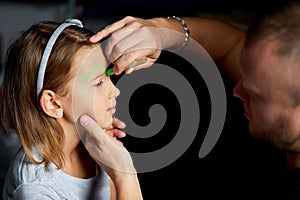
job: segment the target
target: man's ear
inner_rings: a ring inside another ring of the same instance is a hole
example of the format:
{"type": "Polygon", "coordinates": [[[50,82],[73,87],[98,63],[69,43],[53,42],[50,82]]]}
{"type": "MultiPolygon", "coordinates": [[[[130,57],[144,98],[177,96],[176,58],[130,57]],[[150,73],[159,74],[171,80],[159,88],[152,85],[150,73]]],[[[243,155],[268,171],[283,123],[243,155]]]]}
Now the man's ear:
{"type": "Polygon", "coordinates": [[[49,116],[55,118],[61,118],[63,115],[63,109],[60,98],[56,93],[50,90],[43,90],[42,93],[39,103],[40,103],[40,106],[45,113],[49,116]]]}

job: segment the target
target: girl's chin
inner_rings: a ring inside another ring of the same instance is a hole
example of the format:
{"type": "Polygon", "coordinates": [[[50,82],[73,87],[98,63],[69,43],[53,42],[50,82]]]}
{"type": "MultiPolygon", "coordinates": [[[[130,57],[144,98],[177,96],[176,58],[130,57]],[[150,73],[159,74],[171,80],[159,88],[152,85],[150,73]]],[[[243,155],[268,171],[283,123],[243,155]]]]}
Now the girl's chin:
{"type": "Polygon", "coordinates": [[[99,123],[101,124],[98,123],[101,128],[103,129],[110,130],[108,129],[113,129],[113,118],[112,118],[105,123],[99,123]]]}

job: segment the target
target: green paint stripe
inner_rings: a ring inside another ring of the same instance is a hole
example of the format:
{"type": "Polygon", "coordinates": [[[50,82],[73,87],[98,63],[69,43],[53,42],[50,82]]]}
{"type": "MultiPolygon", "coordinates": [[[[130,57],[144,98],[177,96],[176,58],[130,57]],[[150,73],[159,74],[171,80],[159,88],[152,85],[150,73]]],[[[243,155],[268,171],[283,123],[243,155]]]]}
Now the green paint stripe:
{"type": "Polygon", "coordinates": [[[99,65],[96,67],[89,73],[84,77],[81,79],[81,82],[84,82],[88,80],[92,75],[96,73],[99,69],[103,71],[101,72],[105,72],[105,68],[101,65],[99,65]]]}

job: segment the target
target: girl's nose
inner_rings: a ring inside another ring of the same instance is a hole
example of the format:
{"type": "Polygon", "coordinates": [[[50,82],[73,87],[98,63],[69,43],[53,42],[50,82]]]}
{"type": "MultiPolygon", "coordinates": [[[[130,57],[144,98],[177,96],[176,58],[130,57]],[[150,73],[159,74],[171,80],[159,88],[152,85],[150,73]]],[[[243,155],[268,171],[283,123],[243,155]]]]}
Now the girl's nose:
{"type": "Polygon", "coordinates": [[[113,91],[113,96],[115,97],[119,96],[120,92],[120,91],[115,85],[113,91]]]}
{"type": "Polygon", "coordinates": [[[119,97],[120,91],[112,82],[112,89],[109,95],[110,100],[112,98],[116,98],[118,95],[119,97]]]}

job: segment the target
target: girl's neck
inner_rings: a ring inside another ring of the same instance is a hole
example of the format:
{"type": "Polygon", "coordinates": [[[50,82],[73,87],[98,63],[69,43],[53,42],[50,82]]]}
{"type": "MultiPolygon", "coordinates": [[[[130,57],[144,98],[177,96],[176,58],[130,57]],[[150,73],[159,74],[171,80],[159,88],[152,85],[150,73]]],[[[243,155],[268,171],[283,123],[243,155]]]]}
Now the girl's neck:
{"type": "Polygon", "coordinates": [[[80,142],[77,146],[73,151],[65,152],[64,159],[64,164],[61,170],[70,175],[75,177],[82,178],[90,178],[96,175],[96,170],[97,166],[96,162],[92,159],[82,143],[80,142]]]}

